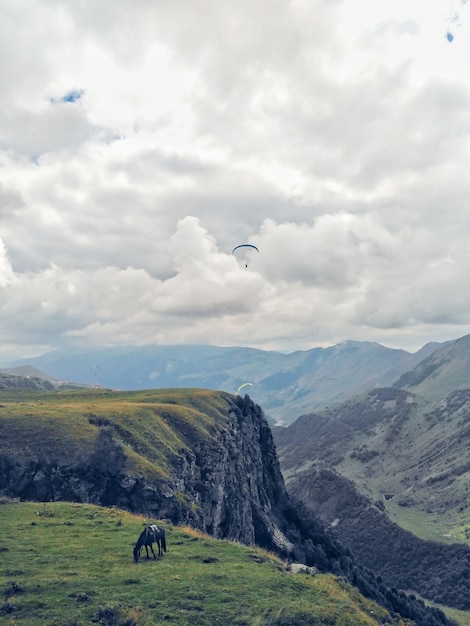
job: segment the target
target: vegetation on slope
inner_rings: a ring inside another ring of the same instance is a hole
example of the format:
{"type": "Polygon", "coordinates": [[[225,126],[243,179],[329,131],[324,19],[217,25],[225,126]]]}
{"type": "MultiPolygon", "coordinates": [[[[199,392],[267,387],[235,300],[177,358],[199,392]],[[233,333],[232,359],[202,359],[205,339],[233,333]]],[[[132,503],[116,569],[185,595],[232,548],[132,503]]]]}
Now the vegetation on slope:
{"type": "Polygon", "coordinates": [[[160,390],[129,392],[118,392],[100,389],[40,393],[13,391],[2,393],[0,397],[0,455],[14,454],[15,458],[22,462],[46,458],[60,462],[87,457],[93,453],[100,428],[111,426],[126,454],[126,472],[147,474],[151,472],[156,476],[165,475],[183,449],[190,449],[199,439],[211,436],[226,423],[229,395],[205,390],[160,390]]]}
{"type": "Polygon", "coordinates": [[[50,381],[37,377],[28,377],[0,372],[0,389],[23,389],[47,391],[53,390],[54,386],[50,381]]]}
{"type": "Polygon", "coordinates": [[[428,530],[435,528],[433,539],[446,543],[450,532],[452,540],[467,541],[470,536],[470,448],[468,444],[470,433],[470,390],[460,390],[450,393],[435,404],[430,405],[424,398],[408,391],[397,389],[379,388],[318,413],[303,416],[287,429],[273,429],[283,471],[287,478],[298,470],[321,464],[333,468],[345,477],[354,481],[358,488],[374,500],[380,500],[391,515],[412,518],[415,510],[427,515],[428,530]]]}
{"type": "Polygon", "coordinates": [[[25,499],[86,501],[108,506],[124,502],[126,509],[136,511],[159,511],[154,516],[168,518],[179,524],[182,519],[206,529],[214,525],[216,537],[242,538],[245,543],[254,542],[314,566],[322,572],[331,572],[355,585],[364,595],[392,611],[415,621],[422,626],[435,626],[449,623],[442,612],[426,609],[424,603],[399,591],[380,584],[371,572],[357,565],[350,551],[327,534],[313,513],[287,497],[269,427],[260,408],[247,397],[235,398],[224,393],[199,390],[170,390],[124,393],[90,390],[86,391],[9,397],[4,394],[1,418],[6,427],[0,430],[1,487],[6,495],[14,491],[25,499]],[[28,464],[25,472],[15,472],[11,462],[12,454],[22,458],[15,462],[28,464]],[[130,474],[142,474],[148,466],[154,480],[146,483],[130,474]],[[134,497],[140,480],[138,503],[134,497]],[[156,495],[153,506],[149,506],[149,499],[156,495]],[[279,535],[285,539],[279,543],[279,535]]]}
{"type": "Polygon", "coordinates": [[[388,586],[409,589],[434,602],[468,611],[470,617],[470,599],[468,586],[470,578],[470,547],[460,544],[445,544],[422,540],[390,521],[379,502],[374,504],[358,492],[351,481],[345,479],[331,469],[322,468],[306,470],[293,477],[289,485],[290,493],[308,503],[328,525],[333,525],[336,536],[351,549],[361,563],[381,577],[388,586]]]}
{"type": "Polygon", "coordinates": [[[371,626],[382,623],[404,624],[400,619],[392,620],[383,608],[365,599],[342,579],[332,575],[291,574],[281,560],[256,548],[214,539],[190,529],[166,525],[168,552],[156,561],[143,559],[135,565],[132,560],[132,548],[143,527],[144,519],[116,509],[79,504],[50,503],[46,504],[13,502],[2,499],[0,506],[2,533],[0,539],[0,581],[3,597],[0,601],[0,614],[5,625],[40,626],[84,626],[97,623],[109,626],[201,625],[234,624],[250,626],[300,624],[327,624],[331,626],[371,626]]]}

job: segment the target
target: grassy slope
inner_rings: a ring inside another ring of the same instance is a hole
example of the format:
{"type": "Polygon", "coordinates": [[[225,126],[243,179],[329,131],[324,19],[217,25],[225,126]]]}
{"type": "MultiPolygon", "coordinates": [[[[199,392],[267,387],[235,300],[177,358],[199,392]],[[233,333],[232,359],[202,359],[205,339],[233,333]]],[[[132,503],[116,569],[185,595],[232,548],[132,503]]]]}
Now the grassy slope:
{"type": "Polygon", "coordinates": [[[0,505],[1,534],[0,539],[0,581],[3,597],[0,601],[0,619],[4,625],[39,626],[76,626],[95,623],[137,626],[165,624],[182,626],[232,624],[258,626],[270,624],[325,624],[343,626],[373,625],[385,615],[384,610],[361,596],[342,580],[330,575],[290,574],[280,560],[258,549],[226,541],[215,540],[189,529],[167,526],[168,553],[157,561],[144,559],[137,564],[132,562],[132,548],[145,522],[144,518],[118,510],[79,504],[52,503],[44,504],[3,501],[0,505]]]}
{"type": "Polygon", "coordinates": [[[91,452],[99,427],[108,423],[113,425],[128,458],[127,472],[153,473],[163,477],[168,473],[173,459],[178,455],[180,450],[191,447],[197,439],[210,437],[213,432],[226,424],[230,398],[228,394],[207,390],[181,389],[128,392],[115,392],[107,390],[95,389],[43,393],[10,391],[0,393],[0,452],[14,452],[19,458],[32,459],[40,456],[61,461],[73,459],[91,452]]]}
{"type": "Polygon", "coordinates": [[[286,431],[291,431],[290,439],[277,430],[277,445],[283,471],[287,481],[293,471],[307,467],[310,462],[319,460],[334,467],[341,474],[354,481],[359,490],[371,498],[382,502],[392,520],[423,539],[452,543],[457,542],[470,544],[470,509],[468,471],[460,474],[457,467],[468,462],[468,414],[470,403],[465,403],[457,410],[444,409],[444,402],[440,403],[438,415],[435,405],[433,414],[423,398],[415,396],[412,402],[404,401],[404,391],[378,389],[355,397],[342,404],[333,406],[317,414],[301,418],[286,431]],[[370,457],[359,455],[362,450],[372,452],[370,457]],[[394,494],[393,498],[384,501],[384,494],[394,494]],[[436,480],[440,476],[449,474],[448,480],[436,480]],[[398,399],[385,399],[396,394],[398,399]]]}

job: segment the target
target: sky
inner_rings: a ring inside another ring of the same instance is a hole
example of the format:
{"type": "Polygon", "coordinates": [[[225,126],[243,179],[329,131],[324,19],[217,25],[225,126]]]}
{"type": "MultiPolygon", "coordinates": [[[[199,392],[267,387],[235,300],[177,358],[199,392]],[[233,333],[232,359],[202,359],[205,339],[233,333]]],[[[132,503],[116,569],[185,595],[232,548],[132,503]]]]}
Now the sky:
{"type": "Polygon", "coordinates": [[[336,344],[351,339],[414,351],[430,341],[446,341],[470,333],[470,2],[443,0],[239,0],[235,3],[218,0],[1,0],[0,11],[0,362],[32,357],[57,348],[157,344],[239,345],[286,352],[336,344]],[[231,251],[245,242],[257,246],[247,258],[231,251]]]}

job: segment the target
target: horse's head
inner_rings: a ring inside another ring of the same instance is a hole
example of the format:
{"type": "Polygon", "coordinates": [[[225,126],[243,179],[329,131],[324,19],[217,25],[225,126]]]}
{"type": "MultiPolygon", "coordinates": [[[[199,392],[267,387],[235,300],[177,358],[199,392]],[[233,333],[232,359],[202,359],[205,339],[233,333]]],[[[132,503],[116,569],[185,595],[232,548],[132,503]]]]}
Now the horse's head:
{"type": "Polygon", "coordinates": [[[133,554],[134,562],[138,562],[140,555],[140,549],[137,545],[134,547],[133,554]]]}

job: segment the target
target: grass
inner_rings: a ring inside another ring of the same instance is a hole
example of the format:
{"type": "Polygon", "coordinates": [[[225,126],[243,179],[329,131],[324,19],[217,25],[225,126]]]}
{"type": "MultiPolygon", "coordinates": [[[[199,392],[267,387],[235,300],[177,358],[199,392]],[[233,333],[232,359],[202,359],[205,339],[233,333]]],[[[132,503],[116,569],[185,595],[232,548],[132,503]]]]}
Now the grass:
{"type": "Polygon", "coordinates": [[[47,458],[67,461],[88,455],[92,451],[99,427],[112,424],[117,439],[125,447],[128,464],[125,471],[142,474],[148,477],[152,475],[165,476],[171,473],[171,465],[184,449],[192,448],[198,440],[209,438],[226,425],[230,395],[206,390],[184,389],[119,392],[102,389],[40,393],[9,390],[0,394],[0,452],[13,453],[17,459],[47,458]]]}
{"type": "Polygon", "coordinates": [[[324,624],[340,626],[376,625],[387,614],[382,608],[367,600],[340,578],[330,575],[293,574],[286,571],[285,564],[276,557],[259,549],[227,541],[216,540],[194,530],[166,525],[168,552],[156,561],[144,558],[136,564],[132,561],[132,549],[146,519],[113,508],[109,509],[80,504],[56,503],[22,503],[3,499],[0,505],[0,587],[4,596],[0,599],[0,622],[9,626],[82,626],[93,624],[137,626],[174,625],[240,625],[255,626],[291,624],[324,624]]]}
{"type": "Polygon", "coordinates": [[[460,514],[443,512],[433,513],[424,512],[414,507],[400,507],[396,502],[390,501],[386,504],[387,511],[391,519],[404,529],[425,540],[436,541],[442,543],[461,543],[470,545],[470,509],[468,508],[460,514]]]}

